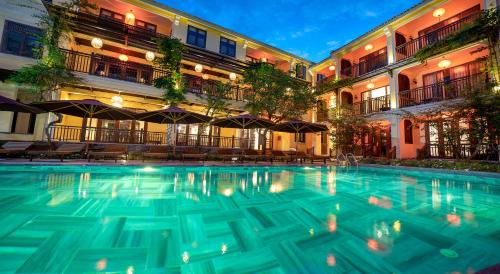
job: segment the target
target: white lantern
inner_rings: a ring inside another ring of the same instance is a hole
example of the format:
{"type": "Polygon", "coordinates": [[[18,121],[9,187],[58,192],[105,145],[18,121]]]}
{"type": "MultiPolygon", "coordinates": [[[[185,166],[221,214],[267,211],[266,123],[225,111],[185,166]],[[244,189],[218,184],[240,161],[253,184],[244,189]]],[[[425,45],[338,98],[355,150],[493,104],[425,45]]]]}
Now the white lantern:
{"type": "Polygon", "coordinates": [[[123,104],[123,98],[121,96],[117,95],[116,95],[111,98],[112,104],[113,106],[117,107],[122,108],[123,104]]]}
{"type": "Polygon", "coordinates": [[[131,12],[133,11],[126,13],[125,16],[125,23],[132,25],[134,25],[135,21],[135,15],[131,12]]]}
{"type": "Polygon", "coordinates": [[[203,70],[203,66],[200,64],[196,64],[195,69],[196,72],[202,72],[203,70]]]}
{"type": "Polygon", "coordinates": [[[95,49],[99,49],[103,47],[103,43],[102,39],[96,37],[92,39],[91,42],[92,47],[97,48],[95,49]]]}
{"type": "Polygon", "coordinates": [[[230,73],[229,75],[229,79],[232,81],[236,80],[237,77],[235,73],[230,73]]]}
{"type": "Polygon", "coordinates": [[[118,58],[119,60],[124,62],[128,61],[128,56],[124,54],[120,54],[118,58]]]}
{"type": "Polygon", "coordinates": [[[334,65],[330,65],[332,66],[329,66],[328,70],[329,68],[329,71],[334,71],[335,70],[335,66],[334,65]]]}
{"type": "Polygon", "coordinates": [[[153,61],[155,58],[155,54],[153,52],[149,51],[147,51],[145,55],[145,59],[148,61],[153,61]]]}
{"type": "Polygon", "coordinates": [[[202,77],[204,80],[208,80],[209,79],[209,75],[207,74],[203,74],[202,77]]]}
{"type": "Polygon", "coordinates": [[[265,62],[267,62],[267,58],[266,57],[262,57],[264,58],[261,58],[261,62],[267,63],[265,62]]]}

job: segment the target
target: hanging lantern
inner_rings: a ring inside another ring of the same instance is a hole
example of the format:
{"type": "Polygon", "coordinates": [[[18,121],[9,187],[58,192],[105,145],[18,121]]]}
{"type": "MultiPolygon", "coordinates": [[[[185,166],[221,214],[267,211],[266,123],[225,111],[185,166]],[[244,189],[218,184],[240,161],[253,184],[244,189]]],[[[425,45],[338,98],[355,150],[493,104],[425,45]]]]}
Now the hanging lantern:
{"type": "Polygon", "coordinates": [[[196,72],[202,72],[203,70],[203,66],[200,64],[196,64],[195,69],[196,72]]]}
{"type": "Polygon", "coordinates": [[[124,62],[128,61],[128,56],[124,54],[120,54],[118,58],[119,60],[124,62]]]}
{"type": "Polygon", "coordinates": [[[145,59],[148,61],[153,61],[155,58],[155,54],[153,52],[149,51],[147,51],[145,55],[145,59]]]}
{"type": "Polygon", "coordinates": [[[209,75],[207,74],[203,74],[202,77],[204,80],[208,80],[209,79],[209,75]]]}
{"type": "Polygon", "coordinates": [[[371,83],[369,83],[365,86],[369,89],[372,89],[376,86],[374,84],[370,82],[371,83]]]}
{"type": "Polygon", "coordinates": [[[235,73],[230,73],[229,75],[229,79],[232,81],[236,80],[237,77],[235,73]]]}
{"type": "Polygon", "coordinates": [[[92,47],[97,48],[95,49],[99,49],[103,47],[103,43],[102,39],[96,37],[92,39],[91,42],[92,47]]]}
{"type": "Polygon", "coordinates": [[[334,65],[330,65],[332,66],[329,66],[328,70],[329,68],[329,71],[334,71],[335,70],[335,66],[334,65]]]}
{"type": "Polygon", "coordinates": [[[131,11],[125,14],[125,23],[132,25],[134,25],[135,21],[135,15],[132,13],[132,9],[131,11]]]}
{"type": "Polygon", "coordinates": [[[116,95],[111,98],[112,103],[112,107],[113,106],[117,107],[122,108],[123,104],[123,98],[121,96],[117,95],[116,95]]]}

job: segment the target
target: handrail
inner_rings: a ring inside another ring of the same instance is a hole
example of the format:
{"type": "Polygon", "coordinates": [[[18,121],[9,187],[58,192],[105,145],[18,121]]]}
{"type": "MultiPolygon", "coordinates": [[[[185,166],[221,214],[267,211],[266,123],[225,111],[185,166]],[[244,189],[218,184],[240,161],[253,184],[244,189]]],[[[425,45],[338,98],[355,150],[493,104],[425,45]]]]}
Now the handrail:
{"type": "Polygon", "coordinates": [[[390,95],[385,95],[387,96],[382,96],[361,101],[353,103],[353,110],[355,115],[362,115],[380,112],[386,110],[390,108],[390,95]]]}
{"type": "Polygon", "coordinates": [[[452,23],[446,25],[422,36],[416,38],[396,47],[396,60],[399,62],[407,59],[414,56],[419,50],[425,47],[433,44],[440,41],[463,28],[466,24],[470,23],[478,18],[481,12],[477,12],[463,18],[452,23]]]}
{"type": "Polygon", "coordinates": [[[353,77],[358,77],[364,75],[368,73],[384,67],[388,64],[387,54],[387,50],[384,50],[384,52],[371,57],[358,63],[352,63],[352,65],[348,67],[341,68],[341,74],[346,76],[353,77]]]}
{"type": "Polygon", "coordinates": [[[450,80],[444,80],[437,83],[399,92],[399,107],[403,108],[411,106],[452,99],[463,96],[471,89],[480,87],[485,85],[488,81],[484,73],[475,74],[450,80]]]}
{"type": "Polygon", "coordinates": [[[349,161],[350,165],[356,164],[357,168],[359,165],[358,161],[355,157],[353,153],[349,153],[345,155],[346,159],[349,161]],[[352,161],[348,159],[351,158],[352,160],[352,161]]]}

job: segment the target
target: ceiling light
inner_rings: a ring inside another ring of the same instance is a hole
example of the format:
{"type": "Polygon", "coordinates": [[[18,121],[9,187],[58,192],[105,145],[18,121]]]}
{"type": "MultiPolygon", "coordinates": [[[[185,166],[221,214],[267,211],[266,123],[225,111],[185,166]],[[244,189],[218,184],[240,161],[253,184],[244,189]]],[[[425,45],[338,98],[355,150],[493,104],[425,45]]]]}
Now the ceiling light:
{"type": "Polygon", "coordinates": [[[202,72],[203,70],[203,66],[200,64],[196,64],[195,67],[195,71],[198,72],[202,72]]]}
{"type": "Polygon", "coordinates": [[[372,89],[376,86],[374,84],[370,82],[371,83],[369,83],[365,86],[369,89],[372,89]]]}
{"type": "Polygon", "coordinates": [[[450,66],[451,65],[451,61],[446,59],[444,60],[443,60],[438,63],[438,67],[442,68],[446,68],[450,66]]]}
{"type": "Polygon", "coordinates": [[[372,44],[368,44],[363,48],[368,51],[368,50],[372,50],[373,49],[373,45],[372,44]]]}
{"type": "Polygon", "coordinates": [[[121,96],[117,95],[116,95],[111,98],[112,104],[113,106],[117,107],[122,108],[123,104],[123,98],[121,96]]]}
{"type": "Polygon", "coordinates": [[[99,49],[103,47],[103,43],[102,39],[96,37],[92,39],[91,42],[92,47],[97,48],[95,49],[99,49]]]}
{"type": "Polygon", "coordinates": [[[125,23],[129,24],[133,24],[135,20],[135,16],[132,12],[131,10],[130,12],[126,13],[125,16],[125,23]]]}
{"type": "Polygon", "coordinates": [[[128,56],[124,54],[120,54],[118,58],[119,60],[124,62],[128,61],[128,56]]]}
{"type": "Polygon", "coordinates": [[[433,16],[438,18],[444,15],[445,13],[445,9],[443,8],[439,8],[437,9],[433,12],[433,16]]]}
{"type": "Polygon", "coordinates": [[[265,63],[266,61],[267,63],[267,59],[268,58],[265,57],[261,58],[261,61],[265,63]]]}
{"type": "Polygon", "coordinates": [[[333,65],[332,65],[328,67],[329,71],[334,71],[335,70],[335,66],[333,65]]]}
{"type": "Polygon", "coordinates": [[[207,74],[203,74],[202,77],[204,80],[208,80],[209,79],[209,75],[207,74]]]}

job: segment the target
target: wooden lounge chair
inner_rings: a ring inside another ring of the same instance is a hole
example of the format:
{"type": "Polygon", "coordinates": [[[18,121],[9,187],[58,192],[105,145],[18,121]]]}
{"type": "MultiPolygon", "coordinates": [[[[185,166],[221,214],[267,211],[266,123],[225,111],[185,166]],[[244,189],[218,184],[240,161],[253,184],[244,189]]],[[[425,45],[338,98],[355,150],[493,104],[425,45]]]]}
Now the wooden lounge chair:
{"type": "Polygon", "coordinates": [[[183,163],[186,159],[189,159],[202,160],[203,164],[205,162],[207,157],[207,153],[202,152],[200,149],[192,148],[185,148],[180,151],[181,155],[181,159],[183,163]]]}
{"type": "Polygon", "coordinates": [[[34,150],[30,151],[27,152],[31,162],[35,156],[43,156],[41,155],[50,156],[55,156],[59,157],[60,161],[63,162],[64,157],[75,154],[81,153],[84,148],[85,148],[85,144],[81,143],[66,143],[61,145],[55,150],[38,151],[34,150]]]}
{"type": "Polygon", "coordinates": [[[287,153],[283,151],[272,151],[272,156],[274,161],[282,161],[287,163],[293,161],[292,156],[291,156],[287,153]]]}
{"type": "Polygon", "coordinates": [[[173,152],[171,147],[167,146],[149,146],[145,152],[143,152],[142,158],[143,162],[144,162],[146,158],[163,159],[167,160],[169,155],[169,153],[173,152]]]}
{"type": "Polygon", "coordinates": [[[0,154],[22,154],[26,153],[27,149],[31,147],[34,143],[35,142],[6,142],[0,149],[0,154]]]}
{"type": "Polygon", "coordinates": [[[97,158],[106,159],[114,159],[116,164],[118,159],[122,158],[124,155],[126,159],[128,159],[127,148],[128,147],[124,145],[112,144],[105,144],[103,150],[95,151],[89,151],[88,156],[88,161],[89,163],[93,157],[95,161],[97,158]]]}
{"type": "Polygon", "coordinates": [[[301,163],[305,163],[307,160],[311,160],[311,164],[313,160],[313,156],[301,151],[297,151],[295,155],[293,157],[301,163]]]}
{"type": "Polygon", "coordinates": [[[252,160],[256,163],[260,160],[266,161],[273,162],[273,155],[270,153],[263,154],[261,151],[259,151],[251,149],[248,149],[244,151],[242,155],[243,160],[252,160]]]}
{"type": "Polygon", "coordinates": [[[216,150],[216,156],[222,159],[224,163],[226,160],[232,161],[234,159],[238,160],[236,161],[241,161],[242,158],[241,151],[238,150],[240,149],[223,148],[220,148],[216,150]]]}

